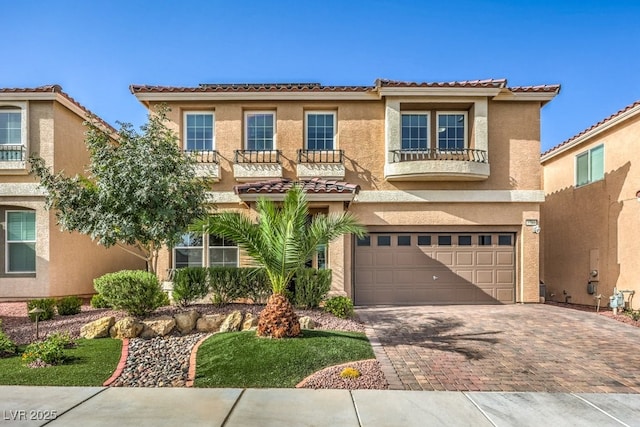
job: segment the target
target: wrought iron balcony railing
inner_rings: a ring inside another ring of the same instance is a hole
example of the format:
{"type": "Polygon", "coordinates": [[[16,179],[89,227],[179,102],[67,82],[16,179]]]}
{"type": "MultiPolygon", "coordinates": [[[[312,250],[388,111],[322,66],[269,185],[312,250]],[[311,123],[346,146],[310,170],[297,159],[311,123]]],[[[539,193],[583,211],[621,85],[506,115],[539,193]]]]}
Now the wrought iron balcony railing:
{"type": "Polygon", "coordinates": [[[319,150],[299,149],[297,152],[297,163],[343,163],[344,150],[319,150]]]}
{"type": "Polygon", "coordinates": [[[0,144],[0,161],[25,161],[26,154],[26,150],[25,146],[21,145],[0,144]]]}
{"type": "Polygon", "coordinates": [[[280,163],[281,150],[235,150],[234,161],[236,163],[280,163]]]}
{"type": "Polygon", "coordinates": [[[197,163],[218,163],[218,152],[215,150],[197,151],[199,150],[184,150],[185,154],[193,157],[197,163]]]}
{"type": "Polygon", "coordinates": [[[450,149],[446,150],[436,149],[402,149],[400,150],[392,150],[392,162],[419,161],[439,160],[452,161],[463,161],[481,163],[488,163],[488,154],[486,150],[466,149],[450,149]]]}

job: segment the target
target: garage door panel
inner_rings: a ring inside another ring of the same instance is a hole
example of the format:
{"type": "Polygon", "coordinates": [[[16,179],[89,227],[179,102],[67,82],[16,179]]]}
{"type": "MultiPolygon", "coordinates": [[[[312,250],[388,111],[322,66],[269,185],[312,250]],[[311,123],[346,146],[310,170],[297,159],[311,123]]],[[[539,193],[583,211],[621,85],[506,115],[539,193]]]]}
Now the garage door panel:
{"type": "Polygon", "coordinates": [[[454,265],[454,256],[453,252],[449,251],[436,251],[436,254],[435,259],[442,264],[449,267],[454,265]]]}
{"type": "Polygon", "coordinates": [[[496,270],[496,284],[510,284],[514,283],[514,271],[512,270],[496,270]]]}
{"type": "Polygon", "coordinates": [[[476,270],[476,278],[475,283],[479,285],[490,285],[494,283],[494,271],[492,270],[476,270]]]}
{"type": "Polygon", "coordinates": [[[487,252],[483,251],[481,252],[477,252],[476,255],[476,265],[479,266],[493,266],[494,264],[494,253],[492,252],[487,252]]]}
{"type": "Polygon", "coordinates": [[[473,274],[474,270],[470,269],[464,270],[460,269],[456,269],[456,274],[463,280],[469,282],[473,282],[473,274]]]}
{"type": "Polygon", "coordinates": [[[513,303],[515,300],[514,289],[512,288],[508,288],[510,289],[497,289],[497,293],[496,297],[498,301],[505,303],[513,303]]]}
{"type": "Polygon", "coordinates": [[[513,266],[514,264],[514,256],[513,252],[507,252],[501,251],[496,253],[496,265],[503,266],[513,266]]]}
{"type": "Polygon", "coordinates": [[[456,265],[459,266],[472,266],[473,264],[473,252],[469,251],[470,252],[457,252],[456,255],[456,265]]]}
{"type": "Polygon", "coordinates": [[[390,266],[394,265],[394,260],[391,252],[387,250],[385,250],[375,253],[374,257],[375,263],[374,265],[377,267],[384,266],[390,266]]]}

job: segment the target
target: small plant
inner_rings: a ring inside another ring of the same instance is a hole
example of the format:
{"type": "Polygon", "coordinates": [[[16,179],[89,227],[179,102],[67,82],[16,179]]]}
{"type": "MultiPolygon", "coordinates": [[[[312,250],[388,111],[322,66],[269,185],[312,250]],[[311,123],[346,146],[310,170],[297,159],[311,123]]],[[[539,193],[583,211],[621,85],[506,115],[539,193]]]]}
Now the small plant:
{"type": "Polygon", "coordinates": [[[157,277],[153,273],[137,270],[125,270],[106,274],[94,280],[94,287],[114,309],[127,311],[131,316],[143,317],[158,308],[164,305],[168,305],[168,296],[163,292],[157,277]]]}
{"type": "Polygon", "coordinates": [[[13,355],[16,353],[17,348],[14,342],[2,331],[1,326],[1,320],[0,323],[0,358],[13,355]]]}
{"type": "Polygon", "coordinates": [[[103,296],[99,293],[92,295],[92,297],[90,303],[90,305],[94,308],[102,309],[103,308],[111,308],[110,304],[109,304],[103,296]]]}
{"type": "Polygon", "coordinates": [[[200,267],[188,267],[176,270],[174,277],[172,295],[175,302],[182,307],[187,306],[196,300],[204,298],[209,291],[208,276],[208,272],[206,268],[200,267]]]}
{"type": "Polygon", "coordinates": [[[63,316],[68,315],[74,315],[80,313],[82,304],[82,299],[77,296],[68,296],[60,299],[56,302],[56,306],[58,314],[63,316]]]}
{"type": "Polygon", "coordinates": [[[295,278],[294,296],[293,300],[296,307],[309,309],[318,307],[321,301],[325,298],[331,287],[331,270],[320,270],[305,268],[297,271],[295,278]]]}
{"type": "Polygon", "coordinates": [[[324,310],[332,314],[337,317],[344,318],[348,318],[352,316],[354,311],[353,302],[348,297],[340,296],[336,296],[329,299],[325,302],[324,310]]]}
{"type": "Polygon", "coordinates": [[[360,377],[362,373],[358,370],[354,368],[350,367],[345,367],[340,373],[340,377],[343,378],[351,378],[351,379],[360,377]]]}
{"type": "Polygon", "coordinates": [[[43,341],[38,341],[28,345],[22,355],[22,360],[25,365],[32,367],[40,367],[52,365],[58,365],[64,363],[66,357],[63,350],[69,346],[72,342],[68,334],[52,334],[43,341]]]}
{"type": "MultiPolygon", "coordinates": [[[[30,311],[36,307],[44,311],[38,315],[38,321],[51,320],[54,316],[54,310],[56,303],[54,299],[48,298],[38,299],[27,302],[27,310],[30,311]]],[[[36,314],[29,314],[29,317],[33,323],[36,319],[36,314]]]]}

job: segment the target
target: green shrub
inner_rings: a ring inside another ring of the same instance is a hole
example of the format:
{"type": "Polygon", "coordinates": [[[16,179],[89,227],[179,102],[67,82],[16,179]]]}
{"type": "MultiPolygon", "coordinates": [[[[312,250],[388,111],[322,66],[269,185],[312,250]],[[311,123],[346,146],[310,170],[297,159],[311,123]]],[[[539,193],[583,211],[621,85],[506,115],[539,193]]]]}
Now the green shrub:
{"type": "Polygon", "coordinates": [[[111,308],[111,307],[104,297],[99,293],[92,295],[92,297],[90,303],[90,305],[94,308],[102,309],[103,308],[111,308]]]}
{"type": "Polygon", "coordinates": [[[74,344],[68,333],[55,333],[46,338],[44,341],[39,341],[28,345],[22,355],[22,359],[23,363],[28,364],[39,361],[49,365],[56,365],[64,363],[66,357],[63,350],[73,345],[74,344]]]}
{"type": "Polygon", "coordinates": [[[14,342],[2,331],[1,326],[1,320],[0,322],[0,358],[2,357],[14,355],[16,352],[17,348],[14,342]]]}
{"type": "Polygon", "coordinates": [[[172,295],[175,302],[181,306],[186,306],[192,303],[196,300],[204,298],[209,293],[208,273],[207,269],[202,267],[188,267],[176,270],[174,275],[172,295]]]}
{"type": "Polygon", "coordinates": [[[265,271],[263,268],[239,268],[239,285],[241,289],[240,293],[242,298],[249,298],[255,303],[265,303],[269,295],[271,295],[271,287],[265,271]]]}
{"type": "Polygon", "coordinates": [[[74,315],[80,313],[82,304],[82,299],[77,296],[68,296],[60,299],[56,302],[57,311],[59,315],[74,315]]]}
{"type": "MultiPolygon", "coordinates": [[[[48,320],[52,319],[54,315],[54,310],[56,303],[54,299],[48,298],[38,299],[27,302],[27,310],[30,311],[35,308],[39,308],[45,312],[40,313],[38,317],[39,321],[48,320]]],[[[36,314],[29,314],[29,317],[33,323],[36,319],[36,314]]]]}
{"type": "Polygon", "coordinates": [[[331,270],[321,270],[306,268],[296,272],[293,296],[294,306],[302,308],[317,308],[322,300],[325,298],[331,287],[331,270]]]}
{"type": "Polygon", "coordinates": [[[145,316],[159,307],[168,303],[168,297],[162,290],[158,279],[153,273],[137,270],[124,270],[118,272],[106,274],[94,280],[94,286],[98,293],[102,295],[109,305],[115,309],[127,311],[131,315],[141,317],[145,316]]]}
{"type": "Polygon", "coordinates": [[[324,310],[332,314],[337,317],[344,318],[348,318],[352,316],[354,311],[353,306],[353,302],[349,298],[342,296],[337,296],[329,299],[325,302],[324,310]]]}
{"type": "Polygon", "coordinates": [[[241,273],[238,268],[232,267],[213,267],[208,269],[210,288],[213,294],[212,297],[212,302],[217,305],[224,305],[229,303],[238,298],[241,298],[243,293],[241,287],[240,281],[241,273]]]}

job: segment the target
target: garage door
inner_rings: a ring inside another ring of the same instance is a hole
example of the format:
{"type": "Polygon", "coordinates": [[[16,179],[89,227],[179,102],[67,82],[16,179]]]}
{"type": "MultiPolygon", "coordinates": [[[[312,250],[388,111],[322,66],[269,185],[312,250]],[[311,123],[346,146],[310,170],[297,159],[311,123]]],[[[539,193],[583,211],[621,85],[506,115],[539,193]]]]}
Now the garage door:
{"type": "Polygon", "coordinates": [[[515,296],[515,235],[511,233],[395,233],[373,233],[356,242],[355,259],[354,295],[356,304],[364,305],[381,304],[466,304],[513,303],[515,296]]]}

